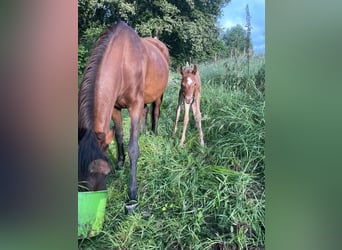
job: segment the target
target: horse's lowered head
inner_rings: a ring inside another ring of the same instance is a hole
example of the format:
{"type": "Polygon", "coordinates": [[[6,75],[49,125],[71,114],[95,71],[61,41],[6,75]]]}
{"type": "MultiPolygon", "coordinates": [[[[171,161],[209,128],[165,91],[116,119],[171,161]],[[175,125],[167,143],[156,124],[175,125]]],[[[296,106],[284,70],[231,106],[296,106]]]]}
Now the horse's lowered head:
{"type": "Polygon", "coordinates": [[[97,191],[106,189],[106,185],[107,177],[111,171],[111,168],[107,157],[104,153],[100,148],[96,139],[96,135],[91,130],[87,130],[83,136],[79,143],[79,149],[78,156],[79,160],[78,165],[78,179],[80,187],[79,188],[80,191],[97,191]]]}
{"type": "Polygon", "coordinates": [[[89,166],[89,173],[87,182],[89,191],[90,190],[105,190],[106,188],[106,179],[111,170],[108,162],[104,160],[100,159],[91,162],[89,166]]]}
{"type": "Polygon", "coordinates": [[[93,161],[89,164],[89,167],[87,173],[80,173],[79,171],[79,178],[80,188],[81,190],[92,191],[106,190],[106,181],[107,177],[111,170],[108,162],[102,159],[98,159],[93,161]]]}
{"type": "Polygon", "coordinates": [[[185,69],[181,66],[179,70],[180,73],[182,77],[181,84],[181,94],[183,95],[184,99],[184,100],[187,104],[191,104],[193,102],[195,95],[195,91],[199,86],[200,83],[199,80],[197,68],[197,65],[194,65],[193,69],[185,69]]]}

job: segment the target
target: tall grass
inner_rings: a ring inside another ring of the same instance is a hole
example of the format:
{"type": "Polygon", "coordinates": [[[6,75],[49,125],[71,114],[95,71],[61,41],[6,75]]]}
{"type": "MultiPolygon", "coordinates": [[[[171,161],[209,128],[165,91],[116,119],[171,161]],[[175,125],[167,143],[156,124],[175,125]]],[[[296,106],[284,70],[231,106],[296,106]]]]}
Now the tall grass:
{"type": "MultiPolygon", "coordinates": [[[[128,199],[127,194],[129,171],[129,161],[125,161],[125,169],[119,172],[111,173],[108,185],[109,194],[103,231],[99,236],[79,241],[79,249],[263,249],[265,237],[264,219],[265,209],[264,180],[264,129],[265,125],[264,112],[265,106],[264,95],[256,85],[254,76],[264,62],[258,58],[252,58],[249,77],[245,77],[238,85],[239,78],[232,78],[227,82],[228,70],[236,66],[233,61],[223,60],[215,63],[199,64],[199,70],[202,80],[201,112],[203,119],[202,124],[206,145],[201,148],[198,134],[193,117],[191,116],[184,147],[179,147],[181,128],[174,136],[172,132],[175,118],[175,112],[180,84],[180,77],[177,72],[171,72],[169,82],[162,105],[158,137],[149,132],[140,136],[139,143],[141,153],[138,163],[139,205],[134,214],[124,215],[124,202],[128,199]]],[[[124,111],[124,121],[125,145],[127,145],[129,134],[129,120],[127,111],[124,111]]],[[[112,142],[108,152],[114,165],[116,161],[116,145],[112,142]]],[[[233,70],[244,69],[242,64],[233,70]]],[[[240,72],[233,72],[236,76],[240,72]]]]}

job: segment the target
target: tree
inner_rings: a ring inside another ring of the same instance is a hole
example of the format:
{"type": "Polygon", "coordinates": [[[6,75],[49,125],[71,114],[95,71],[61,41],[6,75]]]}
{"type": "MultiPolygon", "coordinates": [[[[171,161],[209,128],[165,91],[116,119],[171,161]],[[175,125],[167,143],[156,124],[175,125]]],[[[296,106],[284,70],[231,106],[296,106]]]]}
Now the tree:
{"type": "MultiPolygon", "coordinates": [[[[223,36],[223,40],[224,40],[228,48],[228,52],[231,56],[235,57],[246,54],[247,42],[247,34],[244,28],[239,24],[229,29],[227,29],[223,36]]],[[[249,42],[248,46],[252,49],[252,45],[250,39],[249,42]]]]}
{"type": "Polygon", "coordinates": [[[251,41],[250,37],[252,26],[251,28],[250,16],[248,4],[246,6],[246,26],[247,30],[246,43],[247,61],[248,67],[248,76],[249,74],[249,70],[250,54],[250,47],[251,41]]]}
{"type": "Polygon", "coordinates": [[[79,44],[83,44],[82,53],[88,50],[87,56],[91,48],[94,43],[96,38],[104,28],[116,21],[121,20],[125,21],[132,27],[142,36],[156,36],[162,41],[168,45],[170,51],[172,66],[175,67],[191,58],[193,62],[198,62],[210,58],[219,51],[216,51],[220,33],[216,25],[217,18],[220,16],[222,7],[230,2],[230,0],[211,0],[210,3],[206,0],[160,0],[156,1],[152,0],[109,0],[105,1],[95,0],[79,0],[78,9],[79,7],[79,44]]]}

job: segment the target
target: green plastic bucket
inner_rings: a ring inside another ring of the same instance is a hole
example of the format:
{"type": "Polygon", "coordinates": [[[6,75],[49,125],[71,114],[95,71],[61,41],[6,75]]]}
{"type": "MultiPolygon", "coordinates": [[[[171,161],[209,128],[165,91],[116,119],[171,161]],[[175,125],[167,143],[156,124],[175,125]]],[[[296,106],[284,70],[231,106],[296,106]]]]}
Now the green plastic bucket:
{"type": "Polygon", "coordinates": [[[78,237],[79,239],[92,237],[98,235],[102,229],[102,224],[103,226],[106,205],[107,197],[107,189],[102,191],[88,192],[78,192],[78,237]]]}

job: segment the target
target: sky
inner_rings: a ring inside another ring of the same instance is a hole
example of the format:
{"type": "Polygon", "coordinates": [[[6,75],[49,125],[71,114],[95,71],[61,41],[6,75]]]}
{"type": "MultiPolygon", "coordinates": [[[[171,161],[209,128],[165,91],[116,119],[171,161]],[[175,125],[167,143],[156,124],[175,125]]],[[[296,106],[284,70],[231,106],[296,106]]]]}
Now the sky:
{"type": "Polygon", "coordinates": [[[219,18],[218,23],[219,27],[223,29],[224,31],[228,28],[234,27],[239,24],[245,27],[246,23],[246,5],[248,4],[249,8],[249,12],[251,17],[251,24],[252,28],[251,33],[251,37],[253,48],[255,53],[265,53],[265,0],[231,0],[231,2],[222,9],[222,16],[219,18]]]}

